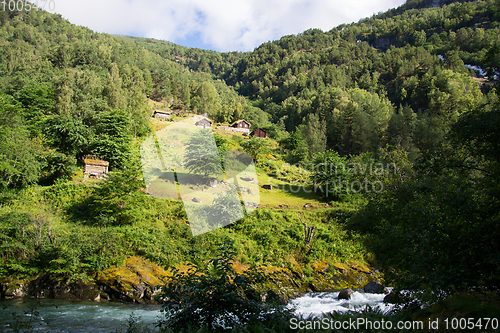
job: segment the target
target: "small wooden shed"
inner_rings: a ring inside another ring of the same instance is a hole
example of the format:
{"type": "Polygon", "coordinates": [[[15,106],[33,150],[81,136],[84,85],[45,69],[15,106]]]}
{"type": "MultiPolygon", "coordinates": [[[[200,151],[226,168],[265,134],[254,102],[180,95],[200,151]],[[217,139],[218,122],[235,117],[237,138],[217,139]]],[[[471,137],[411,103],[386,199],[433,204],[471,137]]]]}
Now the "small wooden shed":
{"type": "Polygon", "coordinates": [[[84,164],[84,178],[89,178],[87,177],[96,178],[103,178],[108,172],[109,162],[102,160],[95,156],[87,156],[83,158],[84,164]]]}
{"type": "Polygon", "coordinates": [[[206,118],[203,118],[195,123],[196,126],[206,128],[210,128],[212,125],[212,121],[206,118]]]}
{"type": "Polygon", "coordinates": [[[267,134],[265,131],[260,128],[258,128],[256,129],[249,134],[252,136],[253,136],[261,138],[266,138],[267,134]]]}
{"type": "Polygon", "coordinates": [[[170,119],[171,115],[171,112],[165,111],[161,111],[155,110],[154,113],[153,117],[159,119],[170,119]]]}
{"type": "Polygon", "coordinates": [[[245,120],[237,120],[239,121],[235,121],[232,125],[231,123],[231,127],[243,129],[249,129],[251,125],[250,123],[245,120]]]}

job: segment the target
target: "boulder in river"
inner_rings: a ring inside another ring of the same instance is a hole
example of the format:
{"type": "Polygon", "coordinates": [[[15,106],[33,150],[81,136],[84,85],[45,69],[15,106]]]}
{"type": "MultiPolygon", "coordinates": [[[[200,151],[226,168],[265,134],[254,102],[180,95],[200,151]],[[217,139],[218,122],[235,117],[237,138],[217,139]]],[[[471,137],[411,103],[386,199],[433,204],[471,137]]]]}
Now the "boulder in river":
{"type": "Polygon", "coordinates": [[[338,296],[337,299],[345,299],[347,300],[351,298],[351,296],[354,292],[353,290],[349,288],[346,288],[340,291],[338,296]]]}
{"type": "Polygon", "coordinates": [[[365,285],[363,289],[365,293],[369,293],[380,294],[384,293],[385,294],[389,293],[388,289],[381,284],[380,282],[376,281],[372,281],[365,285]]]}

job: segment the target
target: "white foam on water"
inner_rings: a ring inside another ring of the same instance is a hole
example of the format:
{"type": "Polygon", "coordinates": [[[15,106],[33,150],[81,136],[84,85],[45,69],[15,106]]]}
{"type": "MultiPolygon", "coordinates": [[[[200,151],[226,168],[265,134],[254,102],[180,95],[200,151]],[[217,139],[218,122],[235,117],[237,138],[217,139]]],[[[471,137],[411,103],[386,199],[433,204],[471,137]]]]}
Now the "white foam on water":
{"type": "Polygon", "coordinates": [[[375,309],[379,309],[384,312],[389,311],[393,306],[383,303],[383,300],[386,294],[375,294],[358,292],[354,292],[349,300],[342,299],[340,300],[337,299],[339,292],[317,292],[315,293],[309,293],[303,296],[290,301],[289,305],[295,307],[295,312],[304,317],[312,317],[319,316],[324,313],[329,313],[335,311],[339,312],[354,311],[359,311],[365,309],[367,305],[375,309]]]}

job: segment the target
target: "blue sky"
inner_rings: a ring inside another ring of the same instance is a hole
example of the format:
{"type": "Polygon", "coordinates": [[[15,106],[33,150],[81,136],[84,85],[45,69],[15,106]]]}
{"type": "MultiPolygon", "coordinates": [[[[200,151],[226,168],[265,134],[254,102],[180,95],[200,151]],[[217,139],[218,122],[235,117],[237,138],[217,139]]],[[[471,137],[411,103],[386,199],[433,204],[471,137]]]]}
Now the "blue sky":
{"type": "Polygon", "coordinates": [[[87,0],[83,1],[65,0],[55,0],[55,11],[74,24],[86,26],[95,31],[113,34],[132,35],[140,37],[148,37],[170,41],[181,45],[219,51],[250,51],[265,42],[278,39],[285,35],[298,34],[312,27],[327,31],[343,23],[357,22],[358,20],[403,4],[405,0],[232,0],[104,0],[87,0]]]}

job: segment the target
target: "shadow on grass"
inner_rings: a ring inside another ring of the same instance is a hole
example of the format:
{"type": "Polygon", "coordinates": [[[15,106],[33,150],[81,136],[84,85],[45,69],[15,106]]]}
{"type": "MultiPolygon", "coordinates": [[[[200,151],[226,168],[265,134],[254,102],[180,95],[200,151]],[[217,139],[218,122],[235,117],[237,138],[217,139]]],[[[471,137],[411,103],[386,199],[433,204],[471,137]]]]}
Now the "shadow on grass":
{"type": "Polygon", "coordinates": [[[336,198],[328,198],[323,195],[324,194],[315,190],[313,186],[292,185],[290,184],[276,185],[272,184],[272,189],[260,188],[262,198],[261,199],[262,203],[270,207],[283,204],[294,206],[298,205],[302,206],[308,203],[313,205],[316,204],[325,204],[335,199],[336,198]]]}
{"type": "Polygon", "coordinates": [[[208,185],[212,181],[216,179],[220,180],[217,178],[196,174],[192,174],[184,172],[177,172],[174,174],[173,170],[168,172],[163,172],[159,178],[165,181],[171,181],[177,177],[178,184],[187,185],[208,185]]]}

